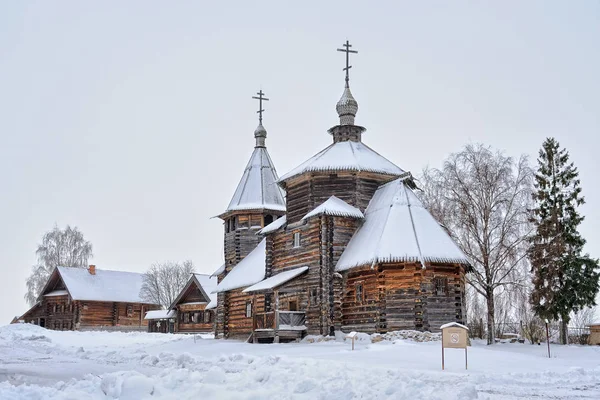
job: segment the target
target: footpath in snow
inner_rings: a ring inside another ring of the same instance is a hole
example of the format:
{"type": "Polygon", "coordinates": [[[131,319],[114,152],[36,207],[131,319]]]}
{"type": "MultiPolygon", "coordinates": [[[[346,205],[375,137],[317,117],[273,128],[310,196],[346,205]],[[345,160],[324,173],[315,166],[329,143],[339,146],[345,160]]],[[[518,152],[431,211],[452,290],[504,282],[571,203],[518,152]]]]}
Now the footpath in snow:
{"type": "Polygon", "coordinates": [[[404,335],[388,335],[375,344],[367,335],[360,335],[355,351],[351,351],[349,343],[341,341],[319,341],[312,337],[302,343],[258,345],[188,336],[140,333],[66,332],[49,331],[32,325],[11,325],[0,328],[0,400],[25,399],[120,399],[124,400],[157,399],[506,399],[550,398],[555,399],[600,399],[600,347],[578,346],[553,346],[553,358],[548,360],[545,347],[525,344],[502,344],[487,346],[476,341],[469,349],[469,371],[464,370],[464,351],[448,349],[446,353],[446,371],[440,371],[440,341],[419,342],[400,338],[404,335]]]}

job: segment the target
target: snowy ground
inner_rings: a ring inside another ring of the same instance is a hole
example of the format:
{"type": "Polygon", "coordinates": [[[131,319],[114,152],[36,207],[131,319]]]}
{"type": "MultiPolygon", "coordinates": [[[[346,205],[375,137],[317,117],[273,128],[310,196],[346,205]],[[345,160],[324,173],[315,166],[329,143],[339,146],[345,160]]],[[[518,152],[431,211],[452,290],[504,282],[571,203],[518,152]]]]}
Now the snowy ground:
{"type": "Polygon", "coordinates": [[[464,351],[447,349],[446,371],[440,371],[440,342],[418,343],[406,340],[386,341],[377,343],[359,342],[353,352],[348,343],[339,342],[257,345],[228,341],[159,334],[88,332],[56,332],[29,325],[0,326],[0,400],[23,399],[117,399],[128,400],[151,399],[459,399],[600,399],[600,347],[553,346],[553,358],[548,360],[545,347],[522,344],[501,344],[489,347],[477,342],[469,350],[469,371],[464,370],[464,351]]]}

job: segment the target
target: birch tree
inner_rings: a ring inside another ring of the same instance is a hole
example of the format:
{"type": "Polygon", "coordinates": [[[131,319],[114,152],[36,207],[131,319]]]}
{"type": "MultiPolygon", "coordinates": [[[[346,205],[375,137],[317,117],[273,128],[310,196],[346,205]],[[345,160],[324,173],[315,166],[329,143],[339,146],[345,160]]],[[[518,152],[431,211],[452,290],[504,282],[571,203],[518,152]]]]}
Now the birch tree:
{"type": "Polygon", "coordinates": [[[71,228],[68,224],[65,229],[61,230],[56,226],[50,231],[44,234],[41,244],[38,245],[36,252],[37,260],[37,264],[32,267],[31,273],[26,282],[27,292],[24,297],[30,306],[34,305],[40,293],[54,269],[58,266],[82,268],[87,268],[89,259],[93,257],[92,250],[92,244],[84,238],[83,233],[76,227],[71,228]]]}
{"type": "Polygon", "coordinates": [[[140,297],[147,302],[161,305],[166,309],[173,303],[189,279],[195,268],[191,260],[187,260],[183,262],[172,262],[154,263],[144,275],[143,280],[143,284],[140,293],[140,297]]]}
{"type": "Polygon", "coordinates": [[[426,169],[421,180],[423,190],[422,199],[432,214],[447,230],[472,263],[472,271],[466,275],[468,284],[485,299],[487,311],[487,344],[495,343],[494,326],[495,313],[494,292],[500,288],[521,284],[527,277],[521,271],[526,264],[527,238],[531,231],[528,210],[531,199],[532,187],[532,171],[529,167],[527,157],[523,156],[516,160],[481,144],[467,146],[459,152],[450,155],[443,165],[443,169],[426,169]]]}

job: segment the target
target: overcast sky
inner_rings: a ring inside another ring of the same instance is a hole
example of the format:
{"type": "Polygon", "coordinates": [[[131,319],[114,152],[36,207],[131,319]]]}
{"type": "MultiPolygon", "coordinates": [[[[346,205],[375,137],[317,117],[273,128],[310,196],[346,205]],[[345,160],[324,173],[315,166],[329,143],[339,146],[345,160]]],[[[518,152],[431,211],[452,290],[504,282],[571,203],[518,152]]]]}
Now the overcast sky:
{"type": "Polygon", "coordinates": [[[266,104],[267,147],[280,176],[332,142],[326,130],[337,123],[335,104],[343,91],[343,54],[334,51],[348,38],[360,53],[352,59],[351,87],[360,107],[356,122],[367,128],[363,141],[404,169],[417,174],[427,165],[439,167],[446,156],[470,142],[483,142],[514,156],[529,154],[534,162],[543,139],[553,135],[568,149],[579,170],[586,203],[580,210],[587,217],[581,228],[591,254],[599,258],[600,197],[598,159],[600,124],[600,3],[596,1],[560,2],[541,1],[463,2],[338,2],[154,2],[7,1],[0,3],[0,324],[25,311],[25,281],[35,260],[35,249],[43,234],[56,224],[77,226],[93,244],[97,268],[143,271],[155,261],[192,259],[200,272],[213,272],[223,261],[222,223],[212,217],[224,211],[253,149],[257,105],[250,97],[262,87],[271,101],[266,104]]]}

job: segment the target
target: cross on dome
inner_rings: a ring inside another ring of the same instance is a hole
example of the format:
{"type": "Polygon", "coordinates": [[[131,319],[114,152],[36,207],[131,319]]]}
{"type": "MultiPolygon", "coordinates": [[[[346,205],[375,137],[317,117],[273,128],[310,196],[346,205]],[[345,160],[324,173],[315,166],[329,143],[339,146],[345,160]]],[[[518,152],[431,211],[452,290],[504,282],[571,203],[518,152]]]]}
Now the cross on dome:
{"type": "Polygon", "coordinates": [[[352,67],[349,63],[349,57],[350,53],[358,54],[357,50],[351,50],[352,45],[347,39],[345,44],[343,44],[344,49],[337,49],[337,51],[344,52],[346,53],[346,66],[343,70],[346,72],[345,77],[345,88],[341,98],[336,105],[336,109],[340,120],[340,125],[354,125],[354,120],[359,107],[351,92],[349,86],[349,69],[352,67]]]}
{"type": "Polygon", "coordinates": [[[259,115],[259,124],[254,133],[256,140],[256,147],[265,147],[265,140],[267,132],[266,131],[262,124],[262,116],[264,111],[263,106],[263,101],[269,101],[269,98],[264,97],[264,93],[262,89],[256,94],[259,96],[252,96],[253,99],[259,100],[259,109],[257,112],[259,115]]]}

